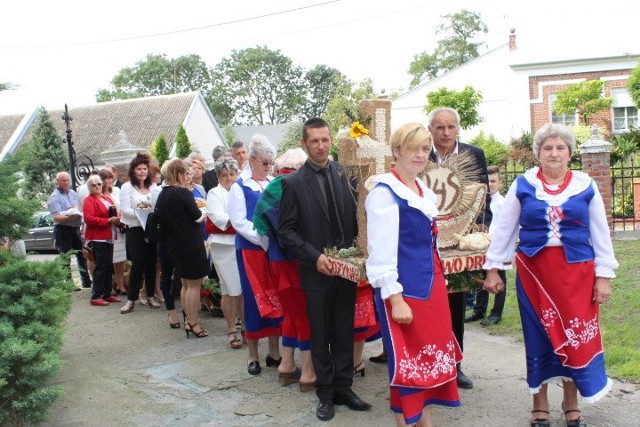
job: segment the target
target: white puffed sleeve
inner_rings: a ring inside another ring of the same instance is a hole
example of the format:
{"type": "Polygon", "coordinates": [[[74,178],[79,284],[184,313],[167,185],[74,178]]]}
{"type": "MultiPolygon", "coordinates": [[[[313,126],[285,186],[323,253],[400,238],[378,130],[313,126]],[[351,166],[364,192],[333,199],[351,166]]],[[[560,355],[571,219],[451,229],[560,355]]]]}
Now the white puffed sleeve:
{"type": "Polygon", "coordinates": [[[367,222],[368,257],[366,261],[366,269],[367,277],[372,286],[376,288],[381,288],[381,297],[385,299],[394,294],[401,293],[404,289],[398,281],[397,261],[399,226],[399,210],[396,202],[388,189],[378,186],[373,189],[366,198],[365,206],[367,222]]]}

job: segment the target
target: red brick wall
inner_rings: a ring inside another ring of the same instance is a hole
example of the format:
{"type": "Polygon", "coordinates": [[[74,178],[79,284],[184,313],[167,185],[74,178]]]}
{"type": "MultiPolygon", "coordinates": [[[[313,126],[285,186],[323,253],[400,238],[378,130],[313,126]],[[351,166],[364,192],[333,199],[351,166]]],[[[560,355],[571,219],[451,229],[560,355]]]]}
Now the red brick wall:
{"type": "Polygon", "coordinates": [[[613,231],[612,210],[612,185],[610,167],[610,155],[609,151],[604,153],[582,154],[582,170],[594,179],[597,184],[603,199],[605,207],[609,229],[613,231]]]}
{"type": "MultiPolygon", "coordinates": [[[[529,78],[530,101],[542,98],[542,103],[531,103],[531,121],[532,127],[531,131],[534,132],[544,124],[549,122],[551,118],[551,108],[549,104],[549,95],[567,87],[574,83],[573,80],[598,80],[608,77],[626,75],[630,75],[631,69],[622,69],[600,72],[592,72],[565,74],[538,76],[533,76],[529,78]],[[539,93],[540,89],[540,83],[549,82],[558,82],[567,81],[566,85],[563,83],[542,86],[542,93],[539,93]]],[[[597,113],[591,116],[591,124],[595,124],[605,131],[603,137],[606,141],[611,137],[612,121],[611,108],[609,110],[597,113]]],[[[605,80],[604,96],[611,96],[611,88],[627,87],[627,79],[617,79],[615,80],[605,80]]],[[[584,124],[581,120],[579,124],[584,124]]]]}

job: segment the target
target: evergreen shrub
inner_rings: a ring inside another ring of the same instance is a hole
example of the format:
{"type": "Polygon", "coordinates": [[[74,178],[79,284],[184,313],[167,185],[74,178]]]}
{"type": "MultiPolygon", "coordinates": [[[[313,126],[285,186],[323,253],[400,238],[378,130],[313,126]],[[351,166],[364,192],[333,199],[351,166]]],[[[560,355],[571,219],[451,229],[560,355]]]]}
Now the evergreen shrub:
{"type": "Polygon", "coordinates": [[[0,426],[14,426],[38,424],[46,419],[48,411],[64,391],[60,386],[52,385],[51,381],[57,374],[61,365],[60,352],[63,342],[64,329],[63,324],[71,308],[71,295],[75,286],[68,278],[68,256],[62,256],[53,261],[41,262],[28,261],[23,257],[14,257],[8,250],[0,250],[0,426]]]}

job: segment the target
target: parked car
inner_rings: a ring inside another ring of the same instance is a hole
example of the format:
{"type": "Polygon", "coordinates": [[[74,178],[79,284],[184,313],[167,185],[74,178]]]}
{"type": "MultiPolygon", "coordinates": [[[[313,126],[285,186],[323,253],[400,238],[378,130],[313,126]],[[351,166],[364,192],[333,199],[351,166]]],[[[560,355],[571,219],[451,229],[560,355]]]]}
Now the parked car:
{"type": "Polygon", "coordinates": [[[22,237],[25,244],[25,248],[27,252],[32,251],[57,251],[54,240],[54,223],[53,218],[49,211],[40,211],[33,214],[32,228],[22,237]]]}

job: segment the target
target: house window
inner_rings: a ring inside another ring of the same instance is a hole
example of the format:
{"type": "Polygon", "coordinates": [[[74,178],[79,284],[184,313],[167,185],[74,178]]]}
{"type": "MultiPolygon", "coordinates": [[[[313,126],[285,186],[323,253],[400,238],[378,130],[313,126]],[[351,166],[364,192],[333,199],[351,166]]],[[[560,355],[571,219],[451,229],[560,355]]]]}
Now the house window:
{"type": "Polygon", "coordinates": [[[632,127],[638,127],[638,110],[634,105],[629,94],[625,89],[621,88],[619,89],[612,89],[613,107],[613,133],[618,133],[627,132],[632,127]]]}
{"type": "Polygon", "coordinates": [[[549,95],[550,114],[551,118],[551,122],[555,124],[562,124],[568,126],[572,126],[577,123],[576,114],[556,114],[553,110],[553,106],[557,98],[557,94],[553,93],[549,95]]]}

